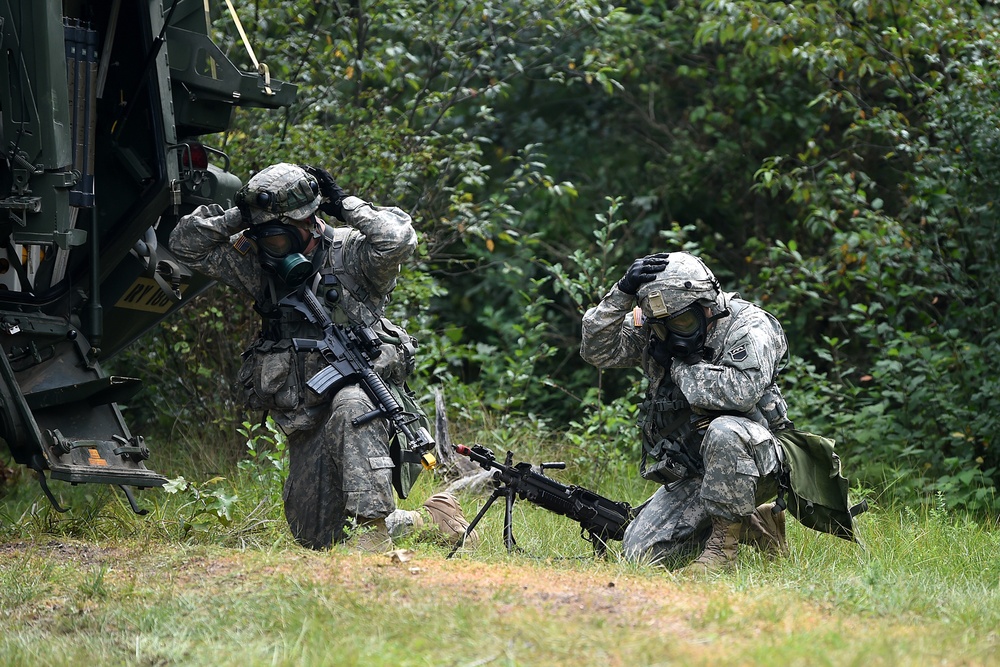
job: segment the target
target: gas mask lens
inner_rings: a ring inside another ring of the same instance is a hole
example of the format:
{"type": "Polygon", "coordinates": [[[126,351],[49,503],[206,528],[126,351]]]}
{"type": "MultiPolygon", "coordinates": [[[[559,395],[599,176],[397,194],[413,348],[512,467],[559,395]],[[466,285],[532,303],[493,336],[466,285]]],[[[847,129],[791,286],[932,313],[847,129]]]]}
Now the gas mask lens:
{"type": "Polygon", "coordinates": [[[298,228],[279,223],[264,223],[251,228],[252,235],[261,250],[277,258],[283,257],[293,253],[302,253],[305,245],[300,232],[298,228]]]}
{"type": "Polygon", "coordinates": [[[671,317],[666,320],[665,327],[670,331],[682,335],[689,335],[698,330],[704,318],[699,318],[696,313],[694,307],[690,307],[671,317]]]}
{"type": "Polygon", "coordinates": [[[705,323],[705,315],[699,304],[692,304],[671,317],[646,318],[641,311],[636,307],[633,317],[634,324],[639,327],[648,327],[655,337],[665,341],[671,334],[682,337],[689,337],[704,329],[705,323]]]}
{"type": "Polygon", "coordinates": [[[261,248],[265,249],[269,253],[279,257],[288,255],[292,251],[293,243],[286,233],[264,236],[259,238],[258,242],[261,248]]]}

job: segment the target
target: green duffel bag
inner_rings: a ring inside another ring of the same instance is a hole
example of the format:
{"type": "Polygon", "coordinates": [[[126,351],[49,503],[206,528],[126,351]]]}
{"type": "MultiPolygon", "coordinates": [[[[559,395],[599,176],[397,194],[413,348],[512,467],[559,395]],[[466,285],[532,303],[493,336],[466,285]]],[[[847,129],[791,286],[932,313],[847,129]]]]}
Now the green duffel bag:
{"type": "Polygon", "coordinates": [[[855,542],[853,518],[868,509],[865,501],[854,506],[849,505],[848,497],[849,481],[841,474],[841,459],[834,450],[835,440],[796,429],[786,429],[775,433],[784,455],[778,500],[779,504],[785,503],[791,514],[804,526],[855,542]]]}

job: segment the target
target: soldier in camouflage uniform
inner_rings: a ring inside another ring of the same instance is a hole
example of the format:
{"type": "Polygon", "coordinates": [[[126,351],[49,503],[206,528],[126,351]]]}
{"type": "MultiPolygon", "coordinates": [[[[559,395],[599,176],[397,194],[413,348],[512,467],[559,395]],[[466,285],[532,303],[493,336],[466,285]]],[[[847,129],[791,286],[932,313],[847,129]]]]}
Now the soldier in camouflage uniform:
{"type": "Polygon", "coordinates": [[[396,207],[378,207],[344,192],[324,169],[281,163],[266,168],[254,175],[235,197],[237,205],[227,210],[216,204],[203,205],[181,219],[169,238],[172,252],[195,269],[249,296],[263,319],[260,335],[244,353],[240,375],[248,408],[268,412],[288,438],[289,474],[284,493],[285,514],[292,534],[302,545],[320,550],[343,538],[345,526],[352,525],[357,547],[373,551],[391,548],[391,536],[424,524],[424,516],[448,535],[458,537],[469,526],[451,494],[435,494],[418,513],[396,510],[391,475],[394,464],[389,448],[394,429],[383,416],[355,426],[351,421],[374,410],[374,402],[359,386],[350,384],[332,394],[318,395],[304,384],[326,365],[317,350],[294,351],[292,338],[322,339],[322,331],[294,309],[279,303],[283,297],[308,283],[337,324],[365,324],[377,333],[382,347],[374,368],[400,400],[410,397],[405,382],[414,365],[413,342],[405,331],[383,316],[402,263],[412,255],[418,241],[409,216],[396,207]],[[336,228],[324,223],[317,210],[347,224],[336,228]]]}
{"type": "Polygon", "coordinates": [[[625,557],[673,565],[699,553],[686,570],[717,571],[734,565],[739,542],[752,544],[770,556],[787,552],[783,512],[775,512],[773,504],[761,504],[776,497],[779,447],[773,432],[789,426],[786,404],[774,380],[787,346],[781,326],[771,314],[733,293],[724,293],[714,275],[699,258],[680,252],[637,258],[623,278],[583,317],[582,358],[600,368],[641,366],[648,381],[647,395],[640,408],[643,451],[640,475],[662,485],[642,508],[624,536],[625,557]]]}

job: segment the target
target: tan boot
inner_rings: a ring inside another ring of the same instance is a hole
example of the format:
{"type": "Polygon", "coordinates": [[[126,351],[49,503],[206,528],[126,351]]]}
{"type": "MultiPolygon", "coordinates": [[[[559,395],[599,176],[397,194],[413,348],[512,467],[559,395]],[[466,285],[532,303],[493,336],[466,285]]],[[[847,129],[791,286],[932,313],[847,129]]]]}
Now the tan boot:
{"type": "MultiPolygon", "coordinates": [[[[423,507],[428,513],[443,535],[452,542],[461,538],[469,527],[469,523],[465,518],[457,499],[451,493],[438,493],[428,498],[423,507]]],[[[465,546],[475,548],[480,541],[474,529],[465,540],[465,546]]]]}
{"type": "Polygon", "coordinates": [[[785,515],[784,510],[776,514],[772,511],[775,503],[768,503],[757,507],[752,515],[744,518],[740,535],[740,543],[751,545],[758,549],[768,558],[775,558],[779,556],[787,556],[789,552],[785,529],[785,515]]]}
{"type": "Polygon", "coordinates": [[[358,525],[345,543],[348,549],[356,553],[362,553],[379,554],[388,552],[392,549],[393,543],[387,528],[385,519],[374,519],[372,520],[360,520],[358,525]]]}
{"type": "Polygon", "coordinates": [[[740,532],[743,525],[741,521],[731,522],[720,517],[712,516],[712,531],[705,548],[701,555],[694,561],[682,569],[682,572],[700,574],[723,571],[731,568],[736,564],[740,532]]]}

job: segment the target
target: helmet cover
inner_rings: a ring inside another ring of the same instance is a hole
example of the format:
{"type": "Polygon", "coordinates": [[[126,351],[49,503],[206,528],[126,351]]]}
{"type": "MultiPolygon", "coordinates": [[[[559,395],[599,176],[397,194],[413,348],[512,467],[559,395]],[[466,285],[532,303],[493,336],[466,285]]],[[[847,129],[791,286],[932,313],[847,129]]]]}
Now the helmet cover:
{"type": "Polygon", "coordinates": [[[667,255],[668,265],[655,276],[653,280],[642,285],[637,292],[637,300],[645,318],[650,319],[661,319],[669,317],[697,302],[707,306],[722,306],[720,301],[722,294],[719,282],[701,259],[685,252],[674,252],[667,255]]]}
{"type": "Polygon", "coordinates": [[[247,207],[251,214],[251,224],[258,224],[280,217],[286,217],[295,220],[304,220],[314,214],[321,202],[317,179],[298,166],[286,163],[279,163],[265,168],[253,176],[236,195],[236,204],[242,208],[247,207]]]}

